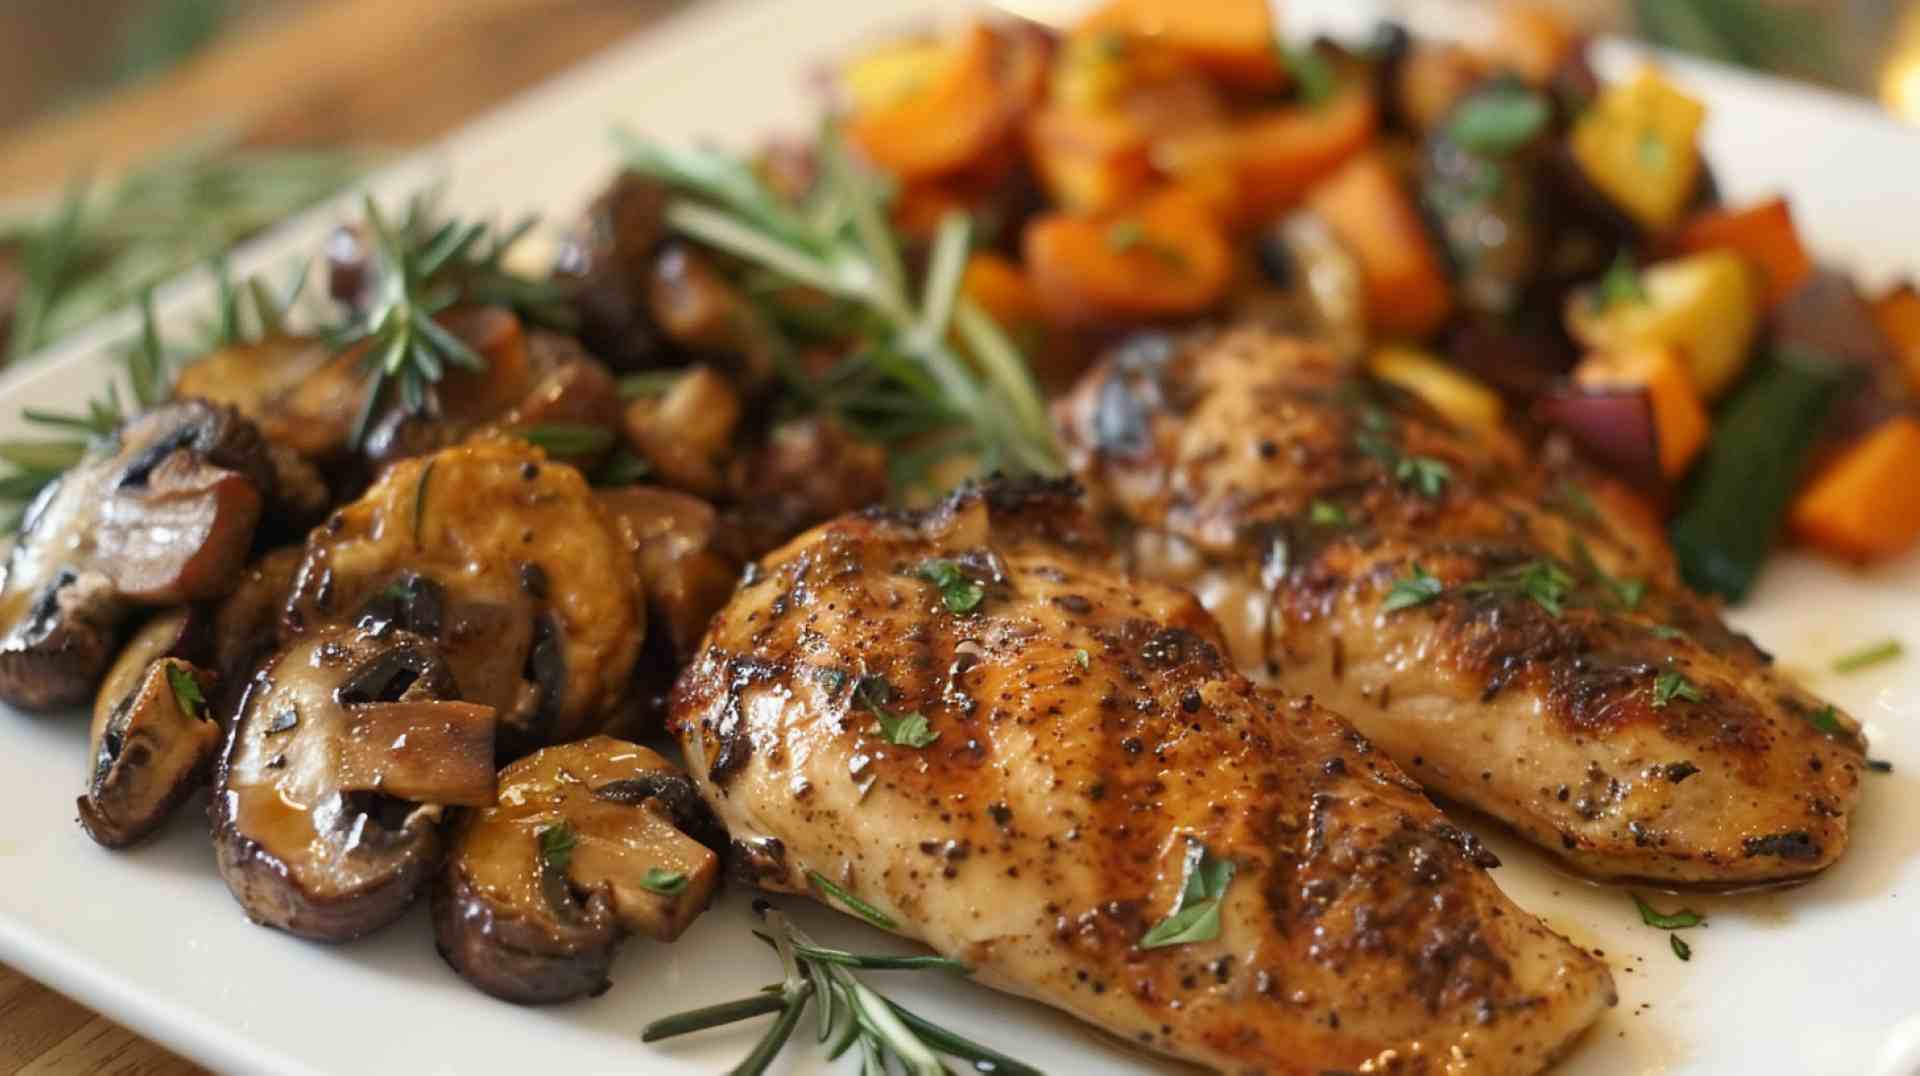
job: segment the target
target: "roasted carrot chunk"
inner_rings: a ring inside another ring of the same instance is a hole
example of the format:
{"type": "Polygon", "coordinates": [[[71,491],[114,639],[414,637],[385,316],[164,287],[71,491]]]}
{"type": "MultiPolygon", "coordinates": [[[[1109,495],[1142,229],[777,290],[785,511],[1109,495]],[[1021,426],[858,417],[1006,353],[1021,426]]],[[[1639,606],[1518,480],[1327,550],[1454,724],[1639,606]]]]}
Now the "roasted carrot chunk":
{"type": "Polygon", "coordinates": [[[1911,286],[1903,285],[1875,302],[1872,308],[1875,320],[1894,345],[1912,392],[1920,396],[1920,293],[1916,293],[1911,286]]]}
{"type": "Polygon", "coordinates": [[[1146,131],[1130,118],[1117,112],[1048,107],[1036,111],[1028,121],[1026,134],[1031,159],[1045,188],[1057,204],[1072,210],[1095,213],[1111,210],[1140,197],[1154,184],[1150,139],[1146,131]]]}
{"type": "Polygon", "coordinates": [[[906,72],[873,72],[874,58],[856,84],[866,87],[867,102],[857,102],[846,128],[850,140],[874,165],[900,178],[911,180],[943,175],[961,169],[986,154],[1008,130],[1016,111],[1006,98],[1010,83],[997,76],[998,40],[991,29],[975,24],[928,53],[922,48],[898,60],[906,72]]]}
{"type": "Polygon", "coordinates": [[[1299,204],[1313,185],[1333,173],[1367,146],[1377,127],[1377,109],[1372,93],[1358,87],[1348,87],[1328,102],[1294,105],[1261,113],[1239,122],[1233,129],[1232,154],[1235,161],[1242,213],[1250,220],[1269,218],[1299,204]]]}
{"type": "Polygon", "coordinates": [[[1788,520],[1795,537],[1835,557],[1857,562],[1877,560],[1903,553],[1920,537],[1920,422],[1908,415],[1898,415],[1882,423],[1819,473],[1795,499],[1788,520]]]}
{"type": "Polygon", "coordinates": [[[1110,214],[1049,213],[1030,220],[1023,237],[1024,259],[1040,304],[1054,323],[1070,326],[1137,321],[1196,314],[1220,300],[1231,272],[1231,251],[1223,225],[1200,197],[1179,188],[1168,188],[1127,210],[1110,214]]]}
{"type": "Polygon", "coordinates": [[[1718,248],[1733,250],[1755,265],[1765,277],[1765,303],[1770,306],[1794,291],[1811,273],[1814,265],[1802,245],[1788,205],[1783,199],[1777,198],[1739,209],[1720,208],[1705,211],[1685,224],[1676,240],[1679,250],[1689,253],[1718,248]]]}
{"type": "Polygon", "coordinates": [[[1638,388],[1645,391],[1652,416],[1660,474],[1671,480],[1683,476],[1708,440],[1710,420],[1686,363],[1672,346],[1653,345],[1620,353],[1589,358],[1574,370],[1575,383],[1587,388],[1638,388]]]}
{"type": "Polygon", "coordinates": [[[1534,86],[1545,86],[1565,64],[1576,43],[1574,30],[1565,19],[1551,7],[1538,3],[1508,3],[1502,12],[1489,48],[1490,57],[1496,67],[1512,71],[1534,86]]]}
{"type": "Polygon", "coordinates": [[[1409,194],[1382,155],[1370,152],[1354,159],[1309,194],[1308,203],[1359,263],[1367,297],[1370,321],[1386,333],[1420,337],[1437,330],[1452,311],[1451,284],[1409,194]]]}
{"type": "Polygon", "coordinates": [[[1280,88],[1287,78],[1275,51],[1276,32],[1267,0],[1114,0],[1089,20],[1092,25],[1114,28],[1139,37],[1161,41],[1210,75],[1243,88],[1268,90],[1280,88]]]}

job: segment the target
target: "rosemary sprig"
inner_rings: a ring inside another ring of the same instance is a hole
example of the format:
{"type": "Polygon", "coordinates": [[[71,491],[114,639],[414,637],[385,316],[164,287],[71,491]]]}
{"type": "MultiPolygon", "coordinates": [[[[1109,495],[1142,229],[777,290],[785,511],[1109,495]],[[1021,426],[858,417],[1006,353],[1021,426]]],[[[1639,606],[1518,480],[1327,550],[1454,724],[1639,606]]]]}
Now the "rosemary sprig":
{"type": "Polygon", "coordinates": [[[915,439],[909,446],[935,458],[958,451],[978,453],[982,470],[1058,474],[1062,465],[1041,397],[1023,355],[990,316],[958,290],[972,238],[972,224],[963,213],[950,214],[939,226],[918,285],[910,279],[899,243],[885,219],[880,181],[858,170],[829,128],[820,143],[821,183],[807,205],[789,205],[767,187],[743,161],[715,151],[676,149],[616,133],[629,167],[667,183],[679,197],[667,207],[667,221],[677,232],[739,260],[782,285],[804,289],[843,304],[857,348],[823,379],[796,378],[799,392],[822,401],[884,441],[915,439]]]}
{"type": "Polygon", "coordinates": [[[486,368],[486,359],[436,321],[436,316],[459,302],[507,307],[529,322],[564,329],[572,325],[572,311],[562,290],[551,282],[518,277],[504,269],[503,255],[534,223],[528,219],[497,235],[484,223],[437,219],[429,195],[412,198],[402,219],[390,222],[370,196],[363,204],[376,275],[372,299],[329,332],[330,343],[338,350],[366,343],[363,369],[371,382],[350,438],[358,445],[390,389],[398,393],[401,404],[412,414],[428,410],[430,392],[451,365],[480,372],[486,368]]]}
{"type": "Polygon", "coordinates": [[[368,162],[364,156],[337,152],[242,151],[212,140],[151,160],[110,185],[81,178],[70,184],[57,206],[36,218],[0,222],[0,233],[17,243],[25,284],[13,313],[11,333],[0,347],[0,356],[10,360],[42,348],[94,318],[136,300],[142,292],[346,186],[368,162]]]}
{"type": "Polygon", "coordinates": [[[752,1051],[731,1072],[737,1076],[760,1076],[787,1044],[810,1002],[817,1004],[818,1042],[827,1047],[829,1059],[836,1059],[858,1045],[867,1073],[886,1073],[893,1061],[913,1076],[938,1076],[947,1072],[939,1056],[943,1054],[967,1061],[977,1071],[1024,1076],[1039,1076],[1039,1070],[967,1039],[893,1003],[863,982],[855,970],[941,970],[967,974],[965,966],[945,958],[868,956],[820,946],[776,909],[761,909],[768,931],[755,933],[775,949],[784,971],[781,981],[752,996],[656,1020],[642,1030],[642,1041],[654,1042],[775,1012],[779,1015],[752,1051]]]}

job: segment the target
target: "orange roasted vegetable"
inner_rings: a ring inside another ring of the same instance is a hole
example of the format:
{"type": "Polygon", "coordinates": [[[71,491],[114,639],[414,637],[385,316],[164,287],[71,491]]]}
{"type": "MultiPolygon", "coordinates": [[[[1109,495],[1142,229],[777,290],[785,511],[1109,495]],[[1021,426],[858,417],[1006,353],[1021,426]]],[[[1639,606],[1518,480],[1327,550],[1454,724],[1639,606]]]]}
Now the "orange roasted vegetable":
{"type": "Polygon", "coordinates": [[[1089,26],[1119,30],[1127,34],[1160,42],[1214,77],[1244,89],[1277,90],[1286,83],[1286,72],[1279,62],[1275,46],[1276,34],[1268,0],[1114,0],[1087,20],[1089,26]]]}
{"type": "Polygon", "coordinates": [[[1053,202],[1070,210],[1094,213],[1108,211],[1138,198],[1154,184],[1155,175],[1151,160],[1151,143],[1146,131],[1130,118],[1117,112],[1048,107],[1038,110],[1027,123],[1027,141],[1033,165],[1053,202]]]}
{"type": "Polygon", "coordinates": [[[1547,5],[1528,2],[1507,4],[1502,12],[1488,50],[1494,67],[1514,72],[1531,85],[1542,88],[1549,83],[1567,61],[1576,43],[1574,30],[1563,17],[1547,5]]]}
{"type": "Polygon", "coordinates": [[[1574,373],[1574,381],[1585,389],[1637,388],[1645,391],[1652,418],[1659,470],[1664,477],[1674,480],[1684,475],[1708,439],[1709,418],[1687,365],[1672,346],[1653,345],[1615,354],[1594,356],[1581,363],[1574,373]]]}
{"type": "Polygon", "coordinates": [[[1024,261],[1041,306],[1050,320],[1065,327],[1141,321],[1198,314],[1217,302],[1224,293],[1231,271],[1232,255],[1224,226],[1200,197],[1179,188],[1168,188],[1122,212],[1094,215],[1054,212],[1031,219],[1023,237],[1024,261]]]}
{"type": "Polygon", "coordinates": [[[1911,392],[1920,397],[1920,295],[1908,284],[1893,290],[1872,304],[1874,319],[1894,346],[1911,392]]]}
{"type": "Polygon", "coordinates": [[[1920,536],[1920,428],[1920,421],[1909,415],[1898,415],[1882,423],[1820,472],[1797,497],[1790,510],[1789,525],[1796,538],[1834,556],[1858,563],[1892,557],[1911,548],[1920,536]]]}
{"type": "Polygon", "coordinates": [[[1313,185],[1336,171],[1371,142],[1378,124],[1376,104],[1372,92],[1351,84],[1323,103],[1291,105],[1256,114],[1233,125],[1228,150],[1233,160],[1241,212],[1249,220],[1267,219],[1298,205],[1313,185]]]}
{"type": "Polygon", "coordinates": [[[1421,337],[1434,332],[1445,322],[1452,309],[1452,290],[1441,260],[1411,198],[1383,155],[1369,152],[1351,161],[1308,195],[1308,207],[1320,216],[1359,264],[1367,297],[1370,322],[1385,333],[1421,337]]]}
{"type": "Polygon", "coordinates": [[[1591,184],[1649,234],[1662,237],[1676,225],[1696,192],[1702,168],[1697,136],[1706,116],[1705,108],[1650,67],[1642,69],[1634,78],[1608,85],[1575,121],[1568,142],[1570,152],[1591,184]]]}
{"type": "Polygon", "coordinates": [[[957,172],[985,156],[1006,136],[1038,89],[1043,54],[1027,57],[1021,40],[1003,38],[987,27],[975,23],[932,49],[923,44],[900,46],[853,62],[844,77],[855,105],[846,125],[847,136],[867,159],[888,173],[907,181],[957,172]]]}
{"type": "Polygon", "coordinates": [[[1689,253],[1718,248],[1730,249],[1740,254],[1761,270],[1765,278],[1765,302],[1769,307],[1795,290],[1813,270],[1813,264],[1800,241],[1788,204],[1779,197],[1741,209],[1717,208],[1704,211],[1684,224],[1675,242],[1678,250],[1689,253]]]}

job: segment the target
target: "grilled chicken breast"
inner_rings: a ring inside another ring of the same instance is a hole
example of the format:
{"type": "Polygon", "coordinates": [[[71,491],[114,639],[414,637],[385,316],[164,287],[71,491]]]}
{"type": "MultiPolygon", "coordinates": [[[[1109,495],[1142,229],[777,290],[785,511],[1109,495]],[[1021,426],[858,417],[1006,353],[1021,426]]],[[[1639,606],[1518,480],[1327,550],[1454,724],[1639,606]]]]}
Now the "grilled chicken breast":
{"type": "Polygon", "coordinates": [[[962,493],[922,517],[868,513],[818,527],[768,557],[713,622],[702,652],[677,683],[671,720],[696,780],[734,838],[736,858],[768,890],[811,893],[845,910],[830,885],[877,909],[879,923],[968,964],[983,982],[1056,1006],[1139,1045],[1229,1072],[1532,1072],[1544,1066],[1614,1000],[1608,969],[1508,901],[1484,872],[1492,857],[1440,814],[1394,764],[1330,711],[1256,687],[1230,668],[1216,624],[1186,593],[1120,574],[1068,487],[999,487],[962,493]],[[1196,870],[1216,883],[1229,865],[1214,930],[1185,883],[1196,870]],[[1155,946],[1177,904],[1203,925],[1155,946]]]}
{"type": "Polygon", "coordinates": [[[1434,794],[1484,811],[1593,876],[1726,885],[1785,879],[1820,870],[1843,852],[1866,748],[1854,721],[1775,672],[1766,653],[1722,622],[1715,607],[1680,584],[1666,548],[1633,527],[1607,523],[1578,489],[1526,461],[1501,434],[1471,436],[1391,387],[1353,375],[1317,345],[1246,329],[1181,337],[1145,336],[1109,356],[1058,408],[1073,468],[1126,530],[1135,570],[1191,589],[1219,619],[1242,670],[1336,708],[1434,794]]]}

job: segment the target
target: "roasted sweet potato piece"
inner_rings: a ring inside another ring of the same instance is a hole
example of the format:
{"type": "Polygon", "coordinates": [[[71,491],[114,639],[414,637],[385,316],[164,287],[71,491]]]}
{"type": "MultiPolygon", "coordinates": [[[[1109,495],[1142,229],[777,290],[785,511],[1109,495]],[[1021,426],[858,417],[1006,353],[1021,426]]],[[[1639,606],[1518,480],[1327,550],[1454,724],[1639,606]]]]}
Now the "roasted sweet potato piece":
{"type": "Polygon", "coordinates": [[[1024,237],[1024,259],[1041,304],[1053,321],[1066,326],[1134,322],[1199,313],[1220,300],[1230,277],[1232,257],[1223,226],[1201,199],[1177,187],[1156,194],[1131,210],[1107,215],[1047,214],[1030,221],[1024,237]]]}
{"type": "Polygon", "coordinates": [[[1372,152],[1354,159],[1312,191],[1307,202],[1359,262],[1368,299],[1369,320],[1382,331],[1421,338],[1439,328],[1453,309],[1452,288],[1440,257],[1408,192],[1384,158],[1372,152]]]}
{"type": "Polygon", "coordinates": [[[916,77],[899,79],[893,93],[858,102],[846,125],[847,136],[865,157],[887,172],[908,181],[954,173],[985,156],[1009,131],[1038,85],[1038,72],[1008,72],[1006,45],[992,28],[976,23],[965,28],[930,52],[915,54],[922,68],[916,77]]]}
{"type": "Polygon", "coordinates": [[[1899,415],[1881,424],[1831,462],[1796,497],[1789,512],[1789,527],[1796,538],[1835,557],[1862,563],[1900,555],[1920,540],[1920,422],[1909,415],[1899,415]]]}
{"type": "Polygon", "coordinates": [[[1247,219],[1265,219],[1299,204],[1316,183],[1334,173],[1373,139],[1379,118],[1372,92],[1355,84],[1343,88],[1331,100],[1318,104],[1291,105],[1256,114],[1233,125],[1228,151],[1234,161],[1240,212],[1247,219]]]}
{"type": "Polygon", "coordinates": [[[1090,26],[1120,30],[1132,36],[1160,41],[1210,75],[1244,89],[1270,91],[1284,87],[1287,73],[1278,61],[1275,26],[1267,0],[1113,0],[1088,20],[1090,26]]]}
{"type": "Polygon", "coordinates": [[[1873,317],[1895,349],[1911,393],[1920,397],[1920,295],[1909,285],[1904,285],[1891,291],[1873,304],[1873,317]]]}
{"type": "Polygon", "coordinates": [[[1684,224],[1674,243],[1680,251],[1689,253],[1712,249],[1729,249],[1747,258],[1765,277],[1765,303],[1771,307],[1796,290],[1813,271],[1813,263],[1801,243],[1788,203],[1780,197],[1738,209],[1714,208],[1702,212],[1684,224]]]}

